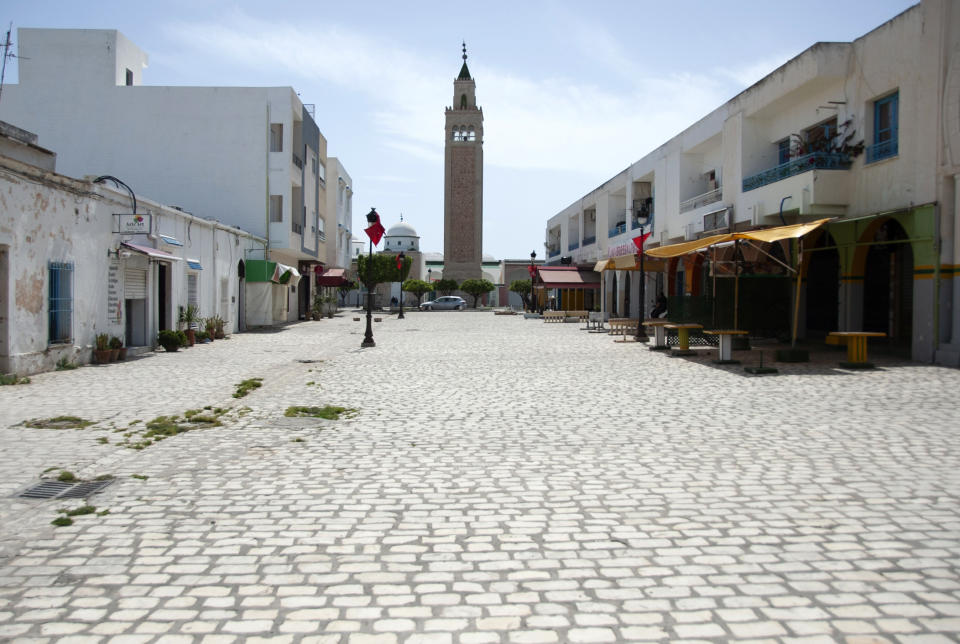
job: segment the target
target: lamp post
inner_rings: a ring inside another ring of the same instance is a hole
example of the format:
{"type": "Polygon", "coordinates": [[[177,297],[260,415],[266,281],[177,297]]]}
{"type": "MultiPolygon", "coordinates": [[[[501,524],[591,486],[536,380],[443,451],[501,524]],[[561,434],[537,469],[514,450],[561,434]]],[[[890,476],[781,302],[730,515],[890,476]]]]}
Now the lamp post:
{"type": "MultiPolygon", "coordinates": [[[[372,292],[371,283],[373,270],[372,261],[372,252],[373,240],[370,236],[369,243],[366,281],[367,287],[366,326],[364,339],[361,344],[361,348],[372,347],[376,346],[373,336],[372,327],[372,292]]],[[[379,222],[379,216],[374,207],[366,216],[367,222],[371,226],[379,222]]]]}
{"type": "Polygon", "coordinates": [[[403,290],[402,286],[403,282],[403,267],[405,260],[405,254],[402,250],[397,257],[398,274],[400,279],[399,313],[397,319],[405,319],[403,307],[403,290]]]}
{"type": "Polygon", "coordinates": [[[528,270],[530,277],[531,284],[530,295],[530,299],[531,313],[536,312],[536,307],[534,304],[534,281],[536,273],[535,263],[536,256],[536,252],[532,251],[530,255],[530,265],[528,270]]]}
{"type": "Polygon", "coordinates": [[[638,223],[640,228],[640,243],[637,245],[640,262],[640,285],[639,292],[638,325],[635,340],[639,342],[648,342],[649,339],[645,331],[643,322],[645,310],[645,284],[644,253],[643,248],[646,237],[644,234],[644,229],[649,222],[650,217],[648,212],[647,214],[635,214],[638,223]]]}

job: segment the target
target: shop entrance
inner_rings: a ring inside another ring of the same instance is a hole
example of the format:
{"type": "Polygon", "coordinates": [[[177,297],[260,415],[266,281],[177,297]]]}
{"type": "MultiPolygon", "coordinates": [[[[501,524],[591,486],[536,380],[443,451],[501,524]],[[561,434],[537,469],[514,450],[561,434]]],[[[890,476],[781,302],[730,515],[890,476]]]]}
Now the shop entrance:
{"type": "Polygon", "coordinates": [[[895,220],[889,219],[877,229],[866,257],[864,276],[863,329],[867,331],[878,331],[886,333],[890,347],[900,352],[904,351],[909,355],[912,337],[913,279],[913,253],[904,228],[895,220]]]}
{"type": "Polygon", "coordinates": [[[825,232],[820,235],[809,256],[809,264],[806,277],[806,335],[808,339],[822,340],[829,332],[838,330],[840,257],[833,238],[829,233],[825,232]]]}

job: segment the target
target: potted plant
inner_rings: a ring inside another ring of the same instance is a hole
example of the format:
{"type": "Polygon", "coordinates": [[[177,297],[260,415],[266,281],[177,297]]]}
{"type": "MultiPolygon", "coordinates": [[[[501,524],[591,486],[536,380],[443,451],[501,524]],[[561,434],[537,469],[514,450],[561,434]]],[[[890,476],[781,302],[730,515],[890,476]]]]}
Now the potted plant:
{"type": "Polygon", "coordinates": [[[209,317],[202,320],[204,328],[211,343],[215,338],[215,331],[216,323],[214,317],[209,317]]]}
{"type": "Polygon", "coordinates": [[[324,299],[319,293],[314,295],[312,303],[311,311],[313,320],[320,320],[322,317],[322,307],[324,299]]]}
{"type": "Polygon", "coordinates": [[[211,341],[206,331],[205,330],[201,330],[196,332],[196,341],[200,343],[207,343],[211,341]]]}
{"type": "Polygon", "coordinates": [[[225,320],[218,315],[214,315],[212,319],[214,323],[214,331],[213,336],[217,339],[224,339],[225,337],[224,324],[225,326],[225,320]]]}
{"type": "Polygon", "coordinates": [[[109,335],[104,333],[95,336],[95,347],[94,354],[95,362],[99,364],[104,364],[110,361],[111,352],[109,346],[109,335]]]}
{"type": "Polygon", "coordinates": [[[194,346],[196,339],[196,333],[194,327],[198,325],[201,319],[199,315],[199,308],[195,305],[189,305],[181,311],[179,321],[184,326],[184,330],[188,339],[189,346],[194,346]]]}
{"type": "Polygon", "coordinates": [[[333,318],[337,308],[337,297],[330,295],[332,296],[326,296],[322,298],[322,313],[329,318],[333,318]]]}
{"type": "Polygon", "coordinates": [[[111,354],[110,361],[116,361],[120,359],[120,352],[123,346],[122,340],[118,337],[112,336],[109,341],[109,347],[111,354]]]}
{"type": "Polygon", "coordinates": [[[158,343],[168,352],[176,352],[180,346],[180,339],[177,331],[169,330],[161,330],[158,335],[158,343]]]}

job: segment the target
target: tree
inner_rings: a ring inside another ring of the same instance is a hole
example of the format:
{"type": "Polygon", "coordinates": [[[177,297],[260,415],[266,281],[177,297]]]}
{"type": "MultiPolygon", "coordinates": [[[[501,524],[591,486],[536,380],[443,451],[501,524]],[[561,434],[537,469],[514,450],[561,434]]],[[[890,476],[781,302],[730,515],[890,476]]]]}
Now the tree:
{"type": "Polygon", "coordinates": [[[337,288],[341,302],[341,306],[345,302],[345,298],[350,291],[357,288],[357,284],[352,281],[348,281],[337,288]]]}
{"type": "Polygon", "coordinates": [[[402,269],[398,271],[396,256],[389,254],[377,254],[370,256],[361,254],[357,256],[358,268],[357,272],[359,281],[363,283],[364,287],[372,290],[381,283],[402,281],[402,276],[408,274],[413,261],[410,257],[405,257],[402,269]],[[368,270],[368,261],[370,266],[368,270]]]}
{"type": "Polygon", "coordinates": [[[449,295],[458,288],[457,280],[445,278],[434,281],[433,285],[435,289],[443,295],[449,295]]]}
{"type": "Polygon", "coordinates": [[[460,289],[464,292],[473,297],[473,308],[476,308],[479,297],[495,289],[495,285],[487,279],[467,279],[460,285],[460,289]]]}
{"type": "Polygon", "coordinates": [[[433,287],[430,283],[421,280],[409,279],[404,282],[402,286],[404,291],[411,293],[417,298],[417,306],[419,307],[423,295],[432,291],[433,287]]]}
{"type": "Polygon", "coordinates": [[[509,287],[510,291],[518,294],[521,298],[525,309],[531,309],[530,301],[531,287],[531,280],[527,279],[523,280],[516,280],[512,282],[509,287]]]}

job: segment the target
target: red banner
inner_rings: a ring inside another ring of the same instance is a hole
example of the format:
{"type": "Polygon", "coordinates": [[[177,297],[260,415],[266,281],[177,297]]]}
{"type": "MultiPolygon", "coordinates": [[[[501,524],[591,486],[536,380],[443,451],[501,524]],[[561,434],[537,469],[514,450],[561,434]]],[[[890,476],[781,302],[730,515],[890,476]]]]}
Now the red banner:
{"type": "Polygon", "coordinates": [[[377,213],[377,221],[364,230],[365,232],[371,240],[374,245],[378,245],[385,232],[385,229],[380,222],[379,216],[377,213]]]}
{"type": "Polygon", "coordinates": [[[648,237],[652,234],[652,231],[639,236],[633,238],[633,242],[637,249],[642,252],[644,243],[648,237]]]}

